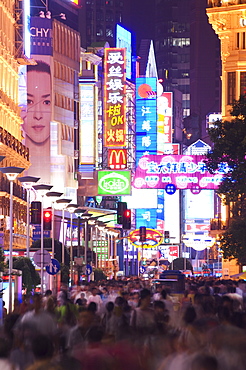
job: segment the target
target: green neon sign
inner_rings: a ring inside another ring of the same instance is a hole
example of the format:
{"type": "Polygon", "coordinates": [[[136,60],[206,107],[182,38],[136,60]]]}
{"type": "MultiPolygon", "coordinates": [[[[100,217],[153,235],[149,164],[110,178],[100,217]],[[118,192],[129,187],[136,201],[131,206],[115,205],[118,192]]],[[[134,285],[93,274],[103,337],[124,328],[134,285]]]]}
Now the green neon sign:
{"type": "Polygon", "coordinates": [[[101,195],[130,195],[131,193],[131,171],[98,171],[98,194],[101,195]]]}

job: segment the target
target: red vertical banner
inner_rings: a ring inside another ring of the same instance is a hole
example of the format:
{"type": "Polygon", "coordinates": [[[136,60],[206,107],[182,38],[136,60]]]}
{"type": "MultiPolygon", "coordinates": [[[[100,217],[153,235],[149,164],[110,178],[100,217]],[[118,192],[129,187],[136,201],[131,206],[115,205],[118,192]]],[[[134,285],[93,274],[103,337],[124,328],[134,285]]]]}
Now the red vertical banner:
{"type": "Polygon", "coordinates": [[[126,67],[125,48],[105,48],[104,71],[104,141],[104,147],[122,147],[126,146],[126,130],[125,107],[125,91],[126,67]]]}

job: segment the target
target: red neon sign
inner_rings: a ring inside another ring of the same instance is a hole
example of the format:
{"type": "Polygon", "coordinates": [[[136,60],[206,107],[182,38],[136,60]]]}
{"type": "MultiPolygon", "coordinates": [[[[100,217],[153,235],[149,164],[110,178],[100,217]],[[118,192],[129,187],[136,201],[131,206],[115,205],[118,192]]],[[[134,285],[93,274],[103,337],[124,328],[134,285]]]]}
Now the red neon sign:
{"type": "Polygon", "coordinates": [[[109,149],[108,152],[108,166],[113,170],[126,169],[127,167],[127,150],[125,149],[109,149]]]}

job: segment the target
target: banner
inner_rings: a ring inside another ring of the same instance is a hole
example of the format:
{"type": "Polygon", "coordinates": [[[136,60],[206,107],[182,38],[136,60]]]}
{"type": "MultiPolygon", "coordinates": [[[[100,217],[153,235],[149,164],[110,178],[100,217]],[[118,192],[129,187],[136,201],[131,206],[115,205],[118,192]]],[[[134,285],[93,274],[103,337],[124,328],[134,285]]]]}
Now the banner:
{"type": "Polygon", "coordinates": [[[139,164],[136,170],[133,185],[135,188],[164,189],[169,185],[170,185],[177,189],[209,189],[213,190],[218,188],[223,178],[228,171],[228,167],[226,163],[221,163],[216,173],[212,174],[209,173],[204,162],[207,156],[197,155],[194,156],[190,155],[174,155],[170,156],[152,155],[144,156],[139,160],[139,164]]]}

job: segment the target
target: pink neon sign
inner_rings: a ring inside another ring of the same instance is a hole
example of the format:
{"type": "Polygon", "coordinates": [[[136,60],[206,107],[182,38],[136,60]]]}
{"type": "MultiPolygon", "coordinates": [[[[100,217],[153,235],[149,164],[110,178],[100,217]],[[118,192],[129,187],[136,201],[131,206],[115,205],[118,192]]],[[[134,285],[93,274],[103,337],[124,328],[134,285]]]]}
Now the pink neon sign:
{"type": "Polygon", "coordinates": [[[195,186],[198,186],[202,189],[209,189],[213,190],[218,188],[223,178],[228,171],[228,166],[222,162],[216,174],[210,174],[207,169],[204,161],[206,157],[201,155],[146,155],[139,160],[139,164],[136,170],[133,182],[133,186],[137,188],[164,189],[169,183],[175,185],[177,189],[191,189],[195,186]]]}

